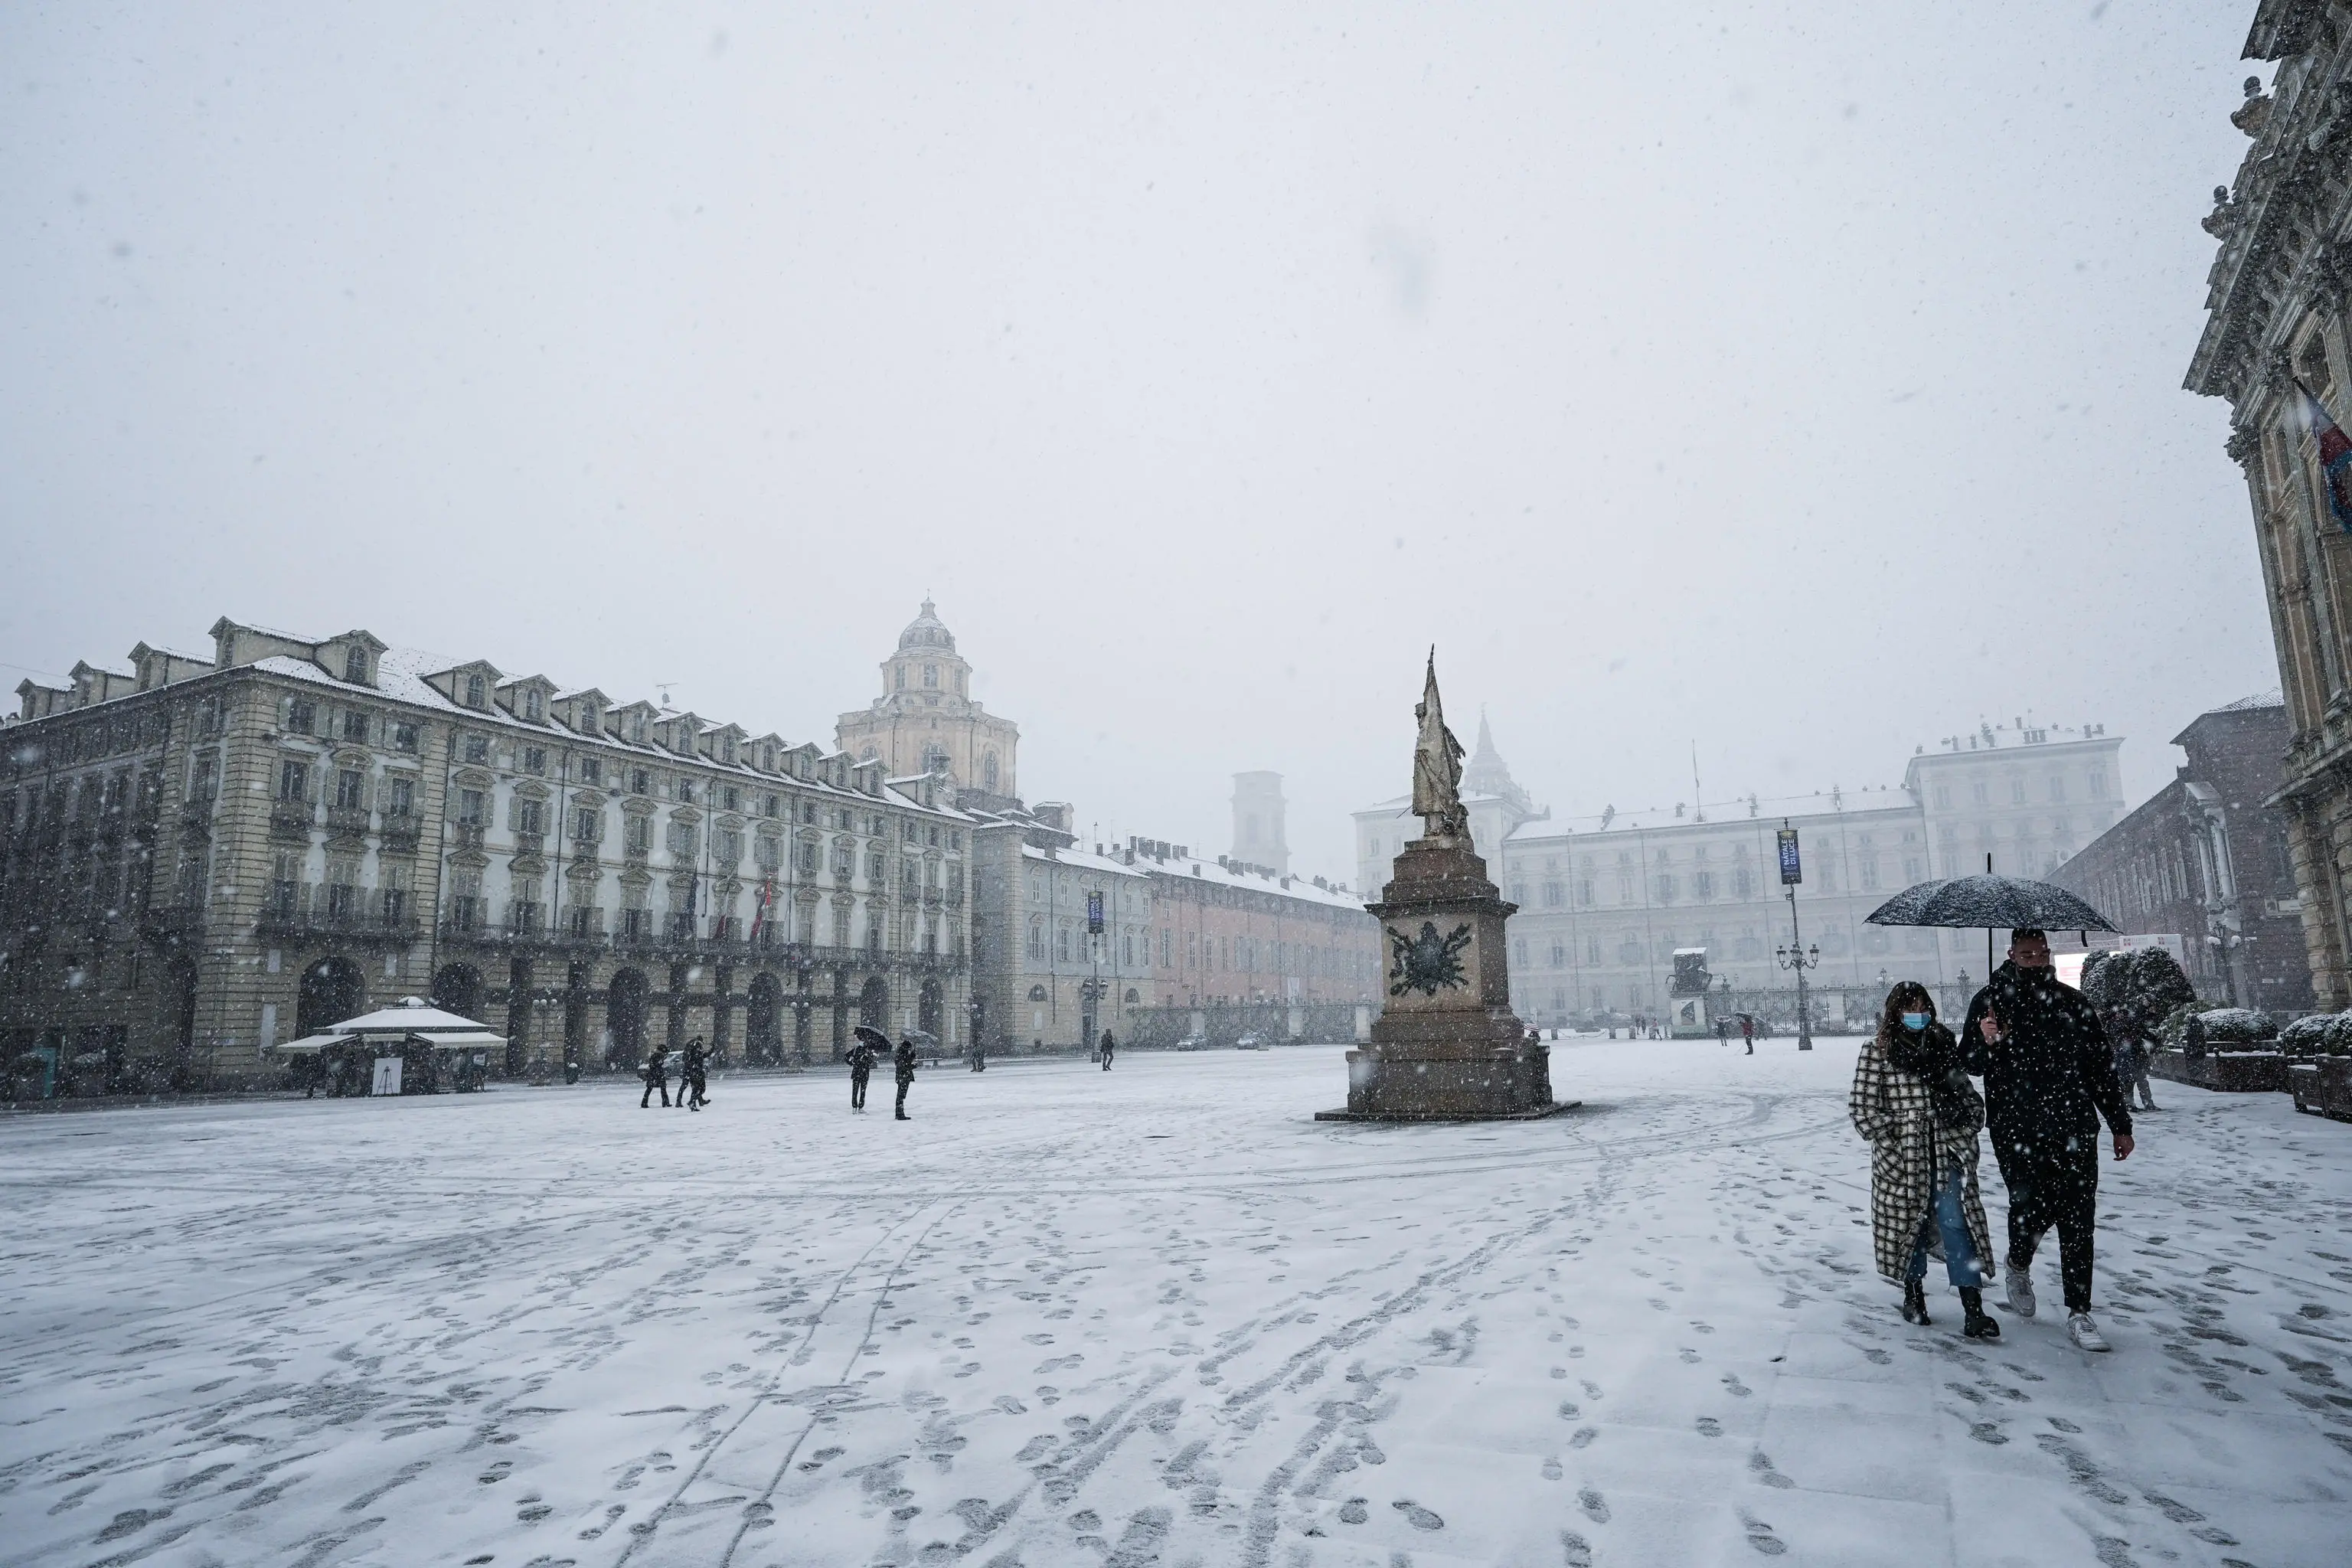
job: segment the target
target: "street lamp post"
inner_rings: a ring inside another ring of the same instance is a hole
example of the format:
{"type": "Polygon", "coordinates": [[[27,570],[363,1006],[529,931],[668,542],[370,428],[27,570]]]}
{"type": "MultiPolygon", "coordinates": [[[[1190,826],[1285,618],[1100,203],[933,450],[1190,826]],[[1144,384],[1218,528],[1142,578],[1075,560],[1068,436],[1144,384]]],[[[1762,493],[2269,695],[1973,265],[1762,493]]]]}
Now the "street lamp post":
{"type": "Polygon", "coordinates": [[[1818,947],[1800,948],[1801,936],[1798,930],[1795,893],[1792,886],[1789,890],[1792,926],[1792,940],[1790,945],[1776,949],[1775,957],[1780,968],[1794,971],[1797,993],[1799,1051],[1809,1051],[1813,1048],[1810,1016],[1809,990],[1805,972],[1819,966],[1821,960],[1818,947]]]}
{"type": "Polygon", "coordinates": [[[1798,832],[1785,819],[1776,837],[1780,873],[1790,903],[1791,921],[1791,942],[1776,950],[1775,958],[1780,967],[1795,973],[1798,1007],[1799,1051],[1812,1050],[1809,995],[1805,971],[1820,966],[1819,948],[1805,949],[1802,945],[1798,916],[1796,889],[1802,879],[1798,832]]]}

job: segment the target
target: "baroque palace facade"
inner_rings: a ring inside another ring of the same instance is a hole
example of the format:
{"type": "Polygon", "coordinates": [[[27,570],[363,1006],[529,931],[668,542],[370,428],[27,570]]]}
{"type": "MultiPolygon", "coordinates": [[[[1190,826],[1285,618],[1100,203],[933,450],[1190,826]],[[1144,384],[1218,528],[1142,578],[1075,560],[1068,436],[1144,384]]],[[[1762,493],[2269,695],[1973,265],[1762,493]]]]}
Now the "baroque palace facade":
{"type": "Polygon", "coordinates": [[[952,1048],[969,1035],[967,866],[977,816],[957,807],[943,773],[892,777],[884,763],[604,693],[393,647],[362,629],[316,640],[221,620],[208,658],[139,645],[125,672],[80,664],[62,689],[24,682],[0,758],[0,1029],[13,1073],[41,1072],[35,1094],[238,1085],[270,1072],[268,1048],[409,994],[425,994],[506,1035],[506,1072],[634,1066],[656,1042],[703,1035],[725,1056],[759,1062],[822,1059],[843,1052],[853,1023],[929,1031],[952,1048]]]}
{"type": "Polygon", "coordinates": [[[2207,320],[2185,383],[2189,391],[2227,399],[2232,414],[2227,452],[2244,470],[2290,731],[2277,801],[2284,809],[2315,1005],[2331,1012],[2352,1005],[2352,474],[2327,475],[2309,404],[2315,400],[2337,426],[2352,430],[2352,354],[2347,354],[2347,302],[2352,302],[2352,13],[2327,0],[2260,0],[2242,54],[2275,65],[2268,90],[2253,77],[2231,121],[2252,140],[2232,185],[2220,189],[2203,226],[2221,242],[2208,280],[2207,320]]]}

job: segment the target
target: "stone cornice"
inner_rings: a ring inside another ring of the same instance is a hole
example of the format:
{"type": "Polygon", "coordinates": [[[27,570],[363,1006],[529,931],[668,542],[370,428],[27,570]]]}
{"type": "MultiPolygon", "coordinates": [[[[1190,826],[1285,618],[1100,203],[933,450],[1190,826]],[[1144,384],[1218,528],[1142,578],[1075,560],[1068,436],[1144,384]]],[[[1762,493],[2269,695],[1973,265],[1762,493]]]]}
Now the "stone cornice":
{"type": "MultiPolygon", "coordinates": [[[[2250,390],[2254,368],[2300,317],[2305,298],[2315,285],[2328,297],[2341,297],[2346,268],[2337,250],[2352,226],[2352,43],[2337,41],[2325,58],[2315,56],[2293,60],[2279,71],[2277,105],[2239,169],[2220,250],[2209,276],[2208,318],[2184,385],[2192,392],[2242,401],[2250,390]]],[[[2278,26],[2291,20],[2281,6],[2278,26]]],[[[2311,20],[2325,7],[2312,6],[2311,20]]]]}

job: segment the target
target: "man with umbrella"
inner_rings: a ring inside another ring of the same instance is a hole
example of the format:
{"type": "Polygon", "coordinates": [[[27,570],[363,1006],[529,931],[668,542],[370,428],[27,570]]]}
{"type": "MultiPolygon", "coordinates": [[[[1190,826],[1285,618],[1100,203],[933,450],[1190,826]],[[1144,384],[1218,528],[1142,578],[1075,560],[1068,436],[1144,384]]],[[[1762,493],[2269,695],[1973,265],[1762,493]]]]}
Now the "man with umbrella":
{"type": "Polygon", "coordinates": [[[2058,1232],[2064,1298],[2073,1341],[2086,1352],[2110,1349],[2091,1317],[2100,1117],[2113,1134],[2114,1157],[2120,1162],[2134,1151],[2131,1117],[2113,1068],[2113,1054],[2095,1012],[2082,994],[2056,980],[2046,934],[2037,928],[2013,929],[2008,958],[1970,1004],[1961,1039],[1968,1070],[1983,1078],[1993,1148],[2009,1193],[2006,1304],[2020,1317],[2032,1318],[2037,1308],[2030,1270],[2039,1241],[2053,1226],[2058,1232]]]}
{"type": "Polygon", "coordinates": [[[887,1038],[866,1025],[858,1025],[855,1031],[855,1042],[847,1058],[852,1079],[852,1107],[854,1113],[864,1110],[868,1080],[874,1066],[889,1048],[887,1038]]]}

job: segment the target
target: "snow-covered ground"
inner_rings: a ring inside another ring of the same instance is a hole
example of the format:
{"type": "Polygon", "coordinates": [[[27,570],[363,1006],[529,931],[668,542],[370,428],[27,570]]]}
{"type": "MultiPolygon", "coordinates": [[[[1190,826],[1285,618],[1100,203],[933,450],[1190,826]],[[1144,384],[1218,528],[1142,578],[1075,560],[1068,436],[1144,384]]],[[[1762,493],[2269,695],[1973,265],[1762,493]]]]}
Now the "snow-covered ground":
{"type": "Polygon", "coordinates": [[[2339,1564],[2352,1560],[2352,1127],[2297,1118],[2284,1096],[2219,1097],[2169,1085],[2132,1162],[2105,1173],[2100,1297],[2113,1356],[2077,1353],[2051,1312],[1977,1350],[1943,1294],[1933,1329],[1906,1328],[1869,1262],[1864,1158],[1843,1113],[1853,1041],[1801,1056],[1783,1039],[1749,1057],[1706,1043],[1570,1042],[1555,1047],[1554,1085],[1585,1109],[1539,1124],[1393,1128],[1312,1122],[1345,1088],[1337,1049],[1124,1057],[1110,1075],[1075,1062],[925,1073],[907,1122],[847,1110],[845,1078],[720,1081],[707,1113],[645,1111],[619,1087],[25,1117],[0,1126],[9,1231],[0,1279],[0,1563],[10,1564],[971,1564],[1708,1563],[2339,1564]]]}

